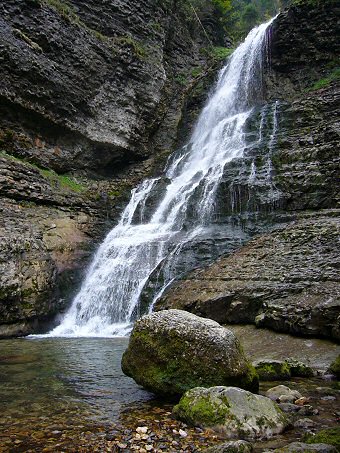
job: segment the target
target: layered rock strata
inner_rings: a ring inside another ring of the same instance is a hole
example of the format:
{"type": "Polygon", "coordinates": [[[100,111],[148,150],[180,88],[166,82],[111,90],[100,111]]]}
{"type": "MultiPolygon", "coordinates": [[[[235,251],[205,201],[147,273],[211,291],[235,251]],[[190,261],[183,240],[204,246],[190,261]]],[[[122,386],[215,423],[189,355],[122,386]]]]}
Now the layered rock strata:
{"type": "MultiPolygon", "coordinates": [[[[0,4],[0,54],[1,64],[0,111],[0,336],[27,334],[37,330],[37,321],[51,317],[63,307],[77,289],[90,255],[112,225],[130,189],[152,172],[172,149],[177,139],[178,130],[186,100],[206,71],[213,73],[218,63],[212,56],[206,35],[192,10],[174,0],[159,2],[148,0],[136,3],[123,0],[98,3],[94,1],[24,0],[11,0],[0,4]]],[[[218,18],[209,6],[202,12],[201,19],[216,25],[218,34],[218,18]]],[[[215,41],[216,33],[211,31],[210,40],[215,41]]],[[[204,97],[204,86],[200,92],[204,97]]]]}
{"type": "Polygon", "coordinates": [[[317,6],[308,1],[302,2],[277,17],[271,30],[270,67],[265,79],[268,103],[254,111],[247,128],[248,145],[242,164],[235,162],[226,169],[220,190],[220,197],[228,211],[233,205],[242,225],[247,217],[247,213],[257,211],[259,220],[263,219],[263,211],[271,219],[270,232],[255,239],[229,256],[225,256],[206,268],[192,272],[182,281],[173,285],[159,302],[156,309],[181,308],[226,323],[255,323],[259,326],[300,335],[326,336],[338,341],[340,337],[339,236],[339,125],[338,106],[340,94],[337,71],[339,44],[336,38],[338,31],[338,9],[332,0],[328,0],[317,6]],[[238,165],[240,174],[230,178],[238,165]]]}

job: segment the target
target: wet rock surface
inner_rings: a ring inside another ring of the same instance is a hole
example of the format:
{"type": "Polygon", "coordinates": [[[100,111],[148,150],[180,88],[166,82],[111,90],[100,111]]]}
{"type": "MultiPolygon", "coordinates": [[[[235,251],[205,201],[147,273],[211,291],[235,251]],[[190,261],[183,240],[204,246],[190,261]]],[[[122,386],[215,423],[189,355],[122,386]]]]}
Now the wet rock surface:
{"type": "Polygon", "coordinates": [[[239,342],[232,332],[222,327],[216,322],[204,319],[181,310],[169,310],[145,316],[135,323],[130,339],[128,347],[122,358],[122,369],[124,373],[133,378],[136,382],[154,393],[168,396],[175,396],[183,394],[188,389],[199,386],[234,385],[256,391],[258,387],[258,378],[253,368],[245,357],[239,342]]]}
{"type": "Polygon", "coordinates": [[[233,323],[252,322],[259,326],[289,333],[329,337],[339,340],[339,312],[340,306],[339,293],[340,289],[337,268],[339,259],[337,245],[340,224],[338,218],[330,216],[312,216],[298,221],[285,228],[254,240],[229,257],[219,259],[216,263],[203,270],[194,271],[183,281],[174,286],[157,305],[157,308],[181,308],[223,323],[233,323]]]}

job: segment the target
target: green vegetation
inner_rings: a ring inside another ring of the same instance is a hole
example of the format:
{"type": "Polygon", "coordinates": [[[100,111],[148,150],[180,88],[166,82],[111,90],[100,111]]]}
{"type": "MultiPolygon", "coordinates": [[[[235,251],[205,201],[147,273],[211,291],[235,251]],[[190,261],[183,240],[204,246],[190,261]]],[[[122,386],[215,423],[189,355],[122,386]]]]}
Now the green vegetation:
{"type": "Polygon", "coordinates": [[[310,87],[308,91],[313,91],[328,87],[333,81],[340,80],[340,67],[336,67],[330,74],[324,78],[321,79],[316,82],[310,87]]]}
{"type": "MultiPolygon", "coordinates": [[[[276,15],[281,10],[290,4],[291,0],[211,0],[220,17],[221,24],[228,36],[233,38],[235,42],[242,40],[253,27],[276,15]]],[[[205,11],[207,0],[180,0],[179,3],[182,9],[192,16],[195,12],[199,18],[201,13],[205,11]]],[[[317,0],[305,0],[308,1],[319,1],[317,0]]]]}
{"type": "Polygon", "coordinates": [[[211,50],[211,54],[214,59],[217,60],[224,60],[232,54],[234,50],[234,48],[218,47],[213,47],[211,50]]]}
{"type": "Polygon", "coordinates": [[[311,444],[322,443],[332,445],[338,448],[339,450],[340,446],[340,427],[336,427],[334,428],[330,428],[322,430],[318,432],[314,435],[308,435],[306,441],[307,443],[311,444]]]}
{"type": "Polygon", "coordinates": [[[113,42],[118,44],[121,47],[129,47],[138,58],[141,59],[145,58],[146,54],[146,50],[144,46],[130,36],[126,35],[128,36],[124,36],[118,37],[113,39],[113,42]]]}
{"type": "Polygon", "coordinates": [[[207,395],[200,395],[198,398],[192,397],[192,392],[188,391],[181,399],[178,405],[175,406],[173,410],[173,414],[180,419],[182,419],[196,425],[198,423],[207,426],[221,425],[224,424],[228,412],[229,404],[227,398],[223,398],[223,404],[219,401],[215,401],[207,395]]]}
{"type": "Polygon", "coordinates": [[[338,356],[335,360],[331,365],[329,369],[330,372],[334,374],[337,378],[338,379],[340,379],[340,355],[338,355],[338,356]]]}
{"type": "Polygon", "coordinates": [[[254,26],[263,22],[274,16],[289,3],[289,0],[232,0],[232,7],[224,19],[226,31],[230,31],[231,34],[236,41],[243,39],[254,26]]]}
{"type": "Polygon", "coordinates": [[[4,151],[0,151],[0,157],[8,159],[12,161],[20,163],[26,166],[36,170],[46,179],[47,179],[52,186],[63,189],[70,190],[74,192],[80,193],[85,191],[86,187],[76,181],[75,179],[68,175],[64,174],[60,175],[53,170],[49,169],[42,168],[32,163],[20,158],[13,156],[9,154],[4,151]]]}
{"type": "Polygon", "coordinates": [[[290,379],[291,375],[289,365],[285,362],[274,362],[276,361],[268,362],[263,361],[256,365],[256,370],[259,376],[260,380],[266,381],[279,380],[283,380],[290,379]]]}
{"type": "Polygon", "coordinates": [[[175,82],[181,85],[185,86],[188,82],[188,77],[183,74],[178,74],[174,79],[175,82]]]}

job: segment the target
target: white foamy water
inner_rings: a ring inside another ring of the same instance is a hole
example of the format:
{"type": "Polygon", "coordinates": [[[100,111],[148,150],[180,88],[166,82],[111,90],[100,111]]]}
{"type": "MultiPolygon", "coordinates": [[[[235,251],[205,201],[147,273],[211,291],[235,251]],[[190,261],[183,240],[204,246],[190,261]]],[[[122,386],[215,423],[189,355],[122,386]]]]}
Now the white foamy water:
{"type": "Polygon", "coordinates": [[[221,71],[215,88],[198,120],[189,143],[170,158],[165,173],[166,188],[153,207],[152,213],[147,212],[148,200],[154,195],[159,183],[157,179],[146,180],[135,189],[118,225],[110,232],[96,253],[80,290],[62,321],[49,335],[54,336],[122,336],[128,333],[135,318],[139,316],[140,295],[150,276],[166,258],[166,262],[161,290],[154,297],[151,305],[175,277],[175,263],[181,259],[181,250],[185,245],[199,237],[208,226],[214,210],[215,194],[227,163],[242,156],[245,148],[244,126],[256,102],[262,98],[262,66],[265,48],[266,33],[271,21],[252,30],[244,42],[235,51],[221,71]]]}

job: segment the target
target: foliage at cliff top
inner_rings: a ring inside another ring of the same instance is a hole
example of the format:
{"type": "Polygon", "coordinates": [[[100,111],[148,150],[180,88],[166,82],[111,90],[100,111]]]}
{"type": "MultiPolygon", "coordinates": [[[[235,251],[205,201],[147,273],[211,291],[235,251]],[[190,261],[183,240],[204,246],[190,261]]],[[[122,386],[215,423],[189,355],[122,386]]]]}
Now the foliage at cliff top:
{"type": "MultiPolygon", "coordinates": [[[[279,11],[283,9],[289,4],[290,0],[211,0],[211,2],[220,16],[220,20],[225,30],[227,36],[231,37],[236,41],[243,39],[254,26],[263,22],[276,15],[279,11]]],[[[204,10],[207,4],[207,0],[181,0],[188,3],[190,6],[199,12],[204,10]]]]}

